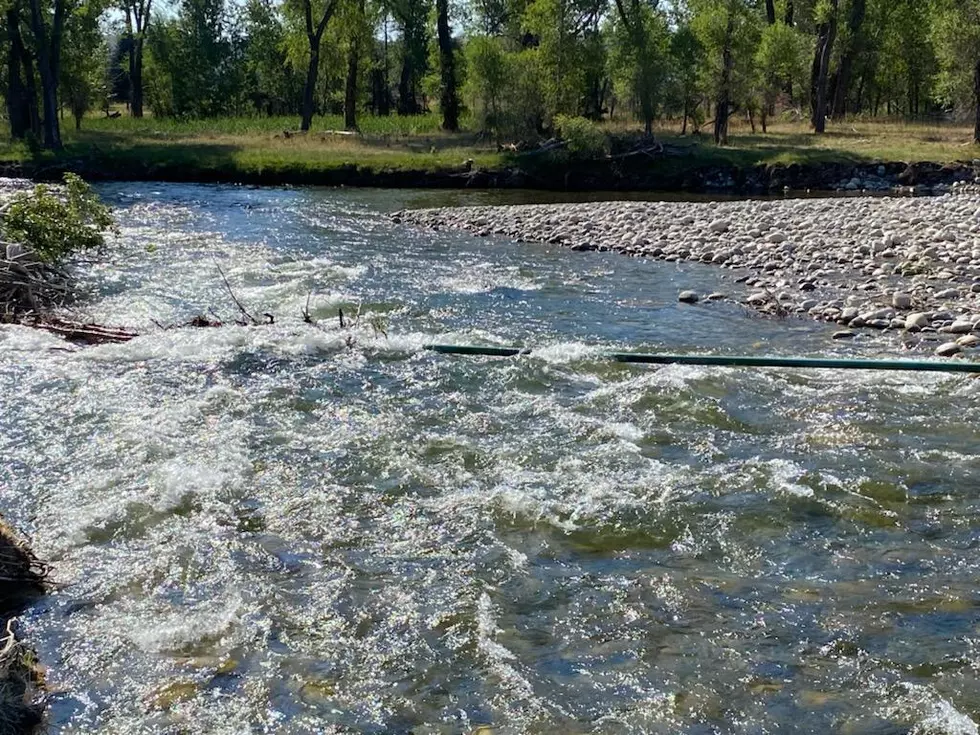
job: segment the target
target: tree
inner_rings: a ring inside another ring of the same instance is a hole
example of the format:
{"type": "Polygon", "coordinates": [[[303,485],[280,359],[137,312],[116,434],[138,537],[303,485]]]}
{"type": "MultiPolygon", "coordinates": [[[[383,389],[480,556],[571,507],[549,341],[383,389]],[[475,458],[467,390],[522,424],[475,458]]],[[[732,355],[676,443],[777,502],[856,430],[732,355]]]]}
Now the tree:
{"type": "Polygon", "coordinates": [[[528,45],[535,50],[544,73],[542,81],[547,118],[552,119],[559,114],[574,116],[584,114],[594,119],[600,112],[592,94],[592,104],[586,104],[591,86],[594,90],[598,75],[605,73],[603,56],[604,50],[599,42],[601,21],[607,6],[602,0],[536,0],[526,8],[524,23],[534,40],[528,45]]]}
{"type": "Polygon", "coordinates": [[[827,111],[828,77],[829,68],[837,31],[839,0],[821,0],[816,11],[818,21],[817,38],[811,75],[811,91],[812,125],[815,132],[821,134],[825,132],[826,115],[827,111]]]}
{"type": "Polygon", "coordinates": [[[837,69],[835,73],[832,86],[833,96],[831,107],[832,116],[836,119],[842,119],[846,113],[846,107],[854,62],[863,49],[864,41],[862,29],[866,14],[866,0],[849,0],[849,6],[847,14],[847,21],[840,41],[841,49],[837,69]]]}
{"type": "Polygon", "coordinates": [[[755,63],[759,77],[762,113],[761,117],[763,132],[767,132],[767,119],[783,89],[791,88],[806,78],[807,49],[808,41],[801,32],[781,22],[766,26],[763,31],[758,49],[755,55],[755,63]]]}
{"type": "Polygon", "coordinates": [[[389,8],[400,32],[401,69],[399,77],[397,109],[398,115],[416,115],[423,112],[424,107],[419,98],[422,81],[426,74],[428,63],[428,36],[429,0],[390,0],[389,8]]]}
{"type": "Polygon", "coordinates": [[[123,9],[126,21],[126,33],[129,44],[129,63],[130,109],[131,115],[136,118],[142,118],[144,103],[143,76],[143,61],[145,40],[150,21],[152,0],[123,0],[123,9]]]}
{"type": "Polygon", "coordinates": [[[246,38],[243,56],[244,74],[252,105],[255,110],[270,116],[289,113],[298,113],[302,90],[296,69],[287,53],[286,30],[277,7],[272,0],[249,0],[245,7],[244,30],[246,38]]]}
{"type": "Polygon", "coordinates": [[[338,0],[291,0],[291,4],[296,2],[303,19],[303,26],[308,46],[308,65],[302,100],[300,129],[307,132],[310,128],[315,107],[315,94],[320,66],[321,42],[328,23],[337,9],[338,0]]]}
{"type": "Polygon", "coordinates": [[[728,143],[728,123],[740,97],[746,101],[754,72],[752,62],[757,42],[760,18],[757,14],[757,9],[751,0],[692,0],[693,9],[692,27],[705,51],[704,84],[707,93],[715,102],[714,137],[717,144],[724,145],[728,143]]]}
{"type": "Polygon", "coordinates": [[[99,11],[94,5],[83,7],[70,18],[66,26],[63,48],[60,83],[66,100],[74,118],[76,129],[80,129],[82,118],[106,92],[106,60],[108,52],[100,31],[98,19],[99,11]]]}
{"type": "Polygon", "coordinates": [[[22,23],[22,7],[19,0],[15,0],[7,7],[5,15],[7,42],[7,79],[8,85],[6,98],[11,137],[15,139],[24,139],[29,131],[36,135],[40,135],[40,117],[38,113],[38,105],[33,62],[24,44],[21,27],[22,23]]]}
{"type": "Polygon", "coordinates": [[[968,99],[972,100],[974,129],[974,144],[980,145],[980,0],[940,0],[936,12],[932,34],[935,43],[941,71],[939,88],[941,97],[947,104],[954,105],[961,100],[968,99]]]}
{"type": "Polygon", "coordinates": [[[354,0],[348,4],[344,26],[347,43],[347,65],[344,95],[344,109],[345,129],[353,131],[358,129],[356,117],[358,95],[358,75],[361,60],[366,42],[370,37],[370,30],[368,26],[364,0],[354,0]]]}
{"type": "Polygon", "coordinates": [[[705,63],[703,48],[691,27],[690,22],[685,19],[680,23],[671,37],[669,48],[669,74],[668,91],[675,109],[680,109],[683,117],[681,135],[687,134],[688,120],[693,119],[697,129],[704,119],[699,117],[700,96],[699,79],[699,71],[705,63]]]}
{"type": "Polygon", "coordinates": [[[209,117],[240,112],[244,96],[243,90],[245,71],[243,44],[234,42],[227,26],[223,0],[182,0],[177,18],[155,22],[149,29],[147,49],[147,90],[150,94],[149,101],[156,115],[173,115],[181,117],[209,117]]]}
{"type": "Polygon", "coordinates": [[[666,58],[669,33],[666,18],[641,0],[615,0],[616,13],[612,28],[611,40],[612,46],[611,63],[612,73],[618,84],[619,90],[632,100],[643,121],[645,134],[651,136],[658,102],[665,83],[667,66],[666,58]]]}
{"type": "Polygon", "coordinates": [[[38,70],[41,81],[43,118],[42,126],[44,147],[59,150],[63,147],[58,116],[58,87],[62,42],[66,17],[71,11],[65,0],[53,0],[51,9],[42,6],[42,0],[28,0],[38,70]]]}
{"type": "Polygon", "coordinates": [[[468,73],[464,91],[470,106],[476,114],[483,131],[494,133],[499,145],[504,127],[504,116],[507,105],[507,93],[511,78],[507,55],[501,38],[478,35],[470,38],[465,48],[468,73]]]}
{"type": "Polygon", "coordinates": [[[449,5],[448,0],[436,0],[437,16],[437,33],[439,52],[441,85],[440,86],[440,107],[443,119],[442,126],[445,131],[456,132],[459,128],[459,99],[457,89],[455,51],[449,25],[449,5]]]}

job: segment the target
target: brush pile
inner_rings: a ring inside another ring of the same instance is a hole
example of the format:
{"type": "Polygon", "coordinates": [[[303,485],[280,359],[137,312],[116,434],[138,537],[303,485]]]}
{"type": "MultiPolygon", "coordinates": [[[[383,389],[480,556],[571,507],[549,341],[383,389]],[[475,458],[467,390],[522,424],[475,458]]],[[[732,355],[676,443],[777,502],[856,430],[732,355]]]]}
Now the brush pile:
{"type": "Polygon", "coordinates": [[[44,701],[44,677],[33,650],[19,640],[14,629],[14,617],[31,601],[45,593],[48,567],[38,560],[12,527],[0,518],[0,725],[0,735],[22,735],[37,731],[43,721],[44,701]]]}
{"type": "Polygon", "coordinates": [[[74,293],[73,278],[60,264],[73,253],[102,247],[105,233],[114,227],[110,210],[102,203],[83,180],[73,174],[66,174],[63,185],[55,188],[40,184],[28,190],[14,190],[0,207],[0,323],[21,323],[40,328],[50,328],[70,338],[76,326],[84,337],[91,338],[91,325],[76,325],[53,316],[56,311],[68,305],[74,293]]]}

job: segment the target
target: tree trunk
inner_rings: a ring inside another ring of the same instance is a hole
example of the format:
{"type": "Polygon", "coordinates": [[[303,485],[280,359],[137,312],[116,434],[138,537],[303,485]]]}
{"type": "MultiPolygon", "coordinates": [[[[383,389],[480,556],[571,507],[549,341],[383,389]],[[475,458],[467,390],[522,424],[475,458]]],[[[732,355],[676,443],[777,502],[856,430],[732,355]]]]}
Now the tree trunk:
{"type": "Polygon", "coordinates": [[[320,49],[323,33],[336,8],[336,0],[329,0],[316,26],[314,27],[311,0],[304,0],[303,5],[306,33],[309,45],[310,55],[302,102],[300,129],[305,132],[310,129],[314,112],[315,91],[318,74],[320,49]]]}
{"type": "Polygon", "coordinates": [[[348,54],[347,72],[345,85],[344,118],[345,129],[351,131],[357,130],[356,114],[357,96],[357,79],[359,55],[360,51],[359,36],[355,34],[351,39],[348,54]]]}
{"type": "Polygon", "coordinates": [[[310,131],[314,109],[314,98],[319,66],[319,39],[309,37],[310,56],[303,96],[300,129],[304,131],[310,131]]]}
{"type": "Polygon", "coordinates": [[[828,77],[829,66],[832,50],[836,36],[838,0],[832,0],[831,14],[827,21],[821,24],[818,33],[818,39],[813,70],[811,95],[812,103],[812,124],[815,132],[821,134],[825,132],[828,77]]]}
{"type": "Polygon", "coordinates": [[[144,39],[138,36],[131,47],[130,62],[131,116],[135,118],[143,118],[143,84],[142,80],[143,64],[143,55],[144,39]]]}
{"type": "Polygon", "coordinates": [[[39,139],[42,133],[41,128],[41,119],[39,110],[38,97],[34,64],[30,54],[26,49],[23,49],[22,60],[22,64],[24,72],[25,88],[30,125],[30,129],[35,136],[39,139]]]}
{"type": "Polygon", "coordinates": [[[723,60],[722,75],[716,107],[716,115],[714,127],[714,141],[720,145],[728,145],[728,125],[730,113],[731,85],[731,78],[734,62],[732,46],[732,38],[734,31],[734,14],[729,12],[723,47],[723,60]]]}
{"type": "Polygon", "coordinates": [[[448,0],[436,0],[437,10],[437,31],[440,61],[441,83],[441,91],[440,104],[443,119],[442,128],[447,131],[456,132],[459,128],[459,103],[455,64],[455,57],[449,23],[448,0]]]}
{"type": "Polygon", "coordinates": [[[399,96],[397,110],[399,115],[412,115],[417,114],[418,108],[413,81],[413,63],[410,52],[405,52],[399,80],[399,96]]]}
{"type": "Polygon", "coordinates": [[[50,34],[47,33],[41,9],[41,0],[30,0],[32,30],[35,40],[39,74],[42,87],[43,131],[44,147],[55,150],[63,149],[58,115],[59,107],[57,98],[61,40],[64,22],[64,0],[55,0],[53,19],[50,34]]]}
{"type": "Polygon", "coordinates": [[[974,79],[974,92],[975,114],[974,144],[980,145],[980,58],[975,62],[974,79]]]}
{"type": "Polygon", "coordinates": [[[25,52],[20,31],[19,9],[15,6],[8,9],[6,13],[8,37],[8,76],[7,107],[11,138],[16,139],[23,139],[31,128],[31,117],[27,90],[21,75],[21,66],[22,58],[25,52]]]}
{"type": "Polygon", "coordinates": [[[849,90],[854,59],[862,50],[861,28],[865,19],[866,9],[866,0],[852,0],[848,21],[848,44],[841,56],[835,76],[836,82],[831,109],[834,119],[843,119],[847,111],[847,99],[849,90]]]}
{"type": "Polygon", "coordinates": [[[784,21],[786,25],[792,27],[794,23],[794,0],[786,0],[786,4],[785,11],[784,21]]]}
{"type": "Polygon", "coordinates": [[[767,21],[768,25],[774,25],[776,21],[775,0],[765,0],[766,14],[767,21]]]}
{"type": "MultiPolygon", "coordinates": [[[[626,29],[630,36],[638,58],[642,60],[647,56],[646,38],[646,30],[643,24],[643,15],[639,3],[635,0],[631,3],[632,19],[625,9],[622,0],[616,0],[616,5],[621,21],[626,29]]],[[[652,126],[655,115],[654,103],[649,85],[650,81],[644,72],[639,85],[640,106],[644,122],[644,132],[647,137],[652,137],[652,126]]]]}

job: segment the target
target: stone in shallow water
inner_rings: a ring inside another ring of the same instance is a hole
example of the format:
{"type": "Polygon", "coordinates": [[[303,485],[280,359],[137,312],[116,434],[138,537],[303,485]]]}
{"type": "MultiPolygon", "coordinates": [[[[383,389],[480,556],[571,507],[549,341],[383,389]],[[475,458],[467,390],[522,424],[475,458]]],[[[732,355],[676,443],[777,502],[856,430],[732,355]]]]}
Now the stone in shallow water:
{"type": "Polygon", "coordinates": [[[970,348],[975,347],[980,344],[980,338],[974,335],[966,335],[956,340],[956,343],[962,347],[970,348]]]}
{"type": "Polygon", "coordinates": [[[901,292],[897,292],[893,294],[892,301],[892,306],[897,309],[905,310],[911,308],[912,304],[912,298],[910,294],[901,292]]]}
{"type": "Polygon", "coordinates": [[[685,303],[697,303],[699,300],[699,295],[695,292],[690,290],[686,290],[681,292],[678,296],[678,301],[685,303]]]}
{"type": "Polygon", "coordinates": [[[930,321],[927,315],[923,313],[914,313],[907,316],[905,322],[905,328],[911,330],[917,330],[929,326],[930,321]]]}
{"type": "Polygon", "coordinates": [[[838,330],[833,335],[833,339],[837,340],[842,339],[848,339],[852,338],[856,336],[856,332],[849,330],[838,330]]]}
{"type": "Polygon", "coordinates": [[[955,342],[948,342],[941,345],[935,350],[935,354],[939,356],[947,357],[955,355],[962,351],[962,347],[955,342]]]}

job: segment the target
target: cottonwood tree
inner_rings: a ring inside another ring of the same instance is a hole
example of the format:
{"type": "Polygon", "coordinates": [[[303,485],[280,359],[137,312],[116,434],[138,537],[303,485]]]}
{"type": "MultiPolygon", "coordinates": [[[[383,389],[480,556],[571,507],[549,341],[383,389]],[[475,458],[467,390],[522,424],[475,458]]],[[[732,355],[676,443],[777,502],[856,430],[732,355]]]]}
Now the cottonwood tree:
{"type": "Polygon", "coordinates": [[[315,108],[315,99],[318,75],[320,70],[321,43],[328,24],[336,12],[339,0],[287,0],[287,8],[300,16],[307,43],[308,59],[306,78],[302,96],[300,129],[305,132],[310,129],[315,108]]]}
{"type": "Polygon", "coordinates": [[[839,41],[838,64],[831,83],[831,114],[834,119],[842,119],[846,113],[848,95],[855,61],[864,49],[865,42],[863,27],[867,12],[867,0],[847,0],[847,7],[844,13],[846,19],[839,41]]]}
{"type": "Polygon", "coordinates": [[[66,102],[74,118],[76,130],[81,128],[82,117],[106,94],[106,60],[108,56],[108,49],[99,27],[100,9],[91,4],[82,7],[70,17],[66,27],[63,44],[60,85],[66,102]]]}
{"type": "Polygon", "coordinates": [[[524,16],[524,26],[534,39],[529,44],[544,72],[541,82],[548,117],[585,114],[594,118],[598,112],[593,94],[592,104],[586,105],[590,88],[599,74],[604,73],[604,51],[600,42],[600,28],[607,6],[600,0],[536,0],[528,6],[524,16]]]}
{"type": "Polygon", "coordinates": [[[424,112],[424,106],[420,98],[422,82],[428,69],[429,16],[431,7],[429,0],[388,0],[387,6],[394,20],[401,37],[400,42],[401,67],[398,84],[397,111],[399,115],[416,115],[424,112]]]}
{"type": "Polygon", "coordinates": [[[58,88],[62,45],[65,23],[73,8],[69,0],[54,0],[48,5],[42,0],[28,0],[28,6],[38,73],[41,81],[41,95],[43,115],[42,126],[44,148],[57,150],[63,148],[59,120],[58,88]]]}
{"type": "Polygon", "coordinates": [[[130,95],[130,114],[137,119],[143,117],[144,105],[143,72],[144,49],[151,16],[152,0],[124,0],[122,7],[125,17],[127,39],[129,43],[129,73],[130,95]]]}
{"type": "Polygon", "coordinates": [[[717,144],[727,145],[729,118],[734,111],[739,97],[746,98],[754,71],[752,63],[754,51],[758,42],[760,18],[758,10],[750,0],[692,0],[691,4],[694,10],[692,28],[705,51],[704,78],[705,90],[715,104],[714,139],[717,144]]]}
{"type": "Polygon", "coordinates": [[[5,96],[11,137],[15,139],[24,139],[29,131],[38,138],[41,134],[41,126],[35,77],[34,58],[25,45],[22,29],[27,25],[21,0],[13,0],[6,7],[4,16],[7,48],[7,88],[5,96]]]}
{"type": "Polygon", "coordinates": [[[787,87],[792,88],[805,79],[808,50],[808,39],[799,31],[778,20],[764,29],[755,56],[755,61],[761,95],[761,120],[763,133],[767,132],[767,121],[780,95],[787,87]]]}
{"type": "Polygon", "coordinates": [[[243,60],[245,66],[244,75],[254,109],[269,116],[298,112],[302,92],[301,79],[287,53],[287,34],[278,6],[271,0],[249,0],[245,6],[244,29],[246,38],[243,60]]]}
{"type": "Polygon", "coordinates": [[[666,18],[657,8],[641,0],[615,0],[616,13],[613,17],[610,41],[612,46],[610,66],[618,87],[617,92],[632,100],[644,124],[645,135],[652,136],[653,124],[657,111],[657,105],[667,78],[669,31],[666,18]]]}
{"type": "Polygon", "coordinates": [[[952,106],[965,99],[972,100],[974,126],[973,143],[980,146],[980,0],[940,0],[935,10],[933,33],[941,69],[939,88],[943,99],[952,106]]]}
{"type": "Polygon", "coordinates": [[[449,21],[449,0],[436,0],[437,22],[437,34],[440,68],[440,108],[442,115],[442,128],[447,131],[456,132],[459,128],[459,120],[460,104],[457,86],[458,82],[457,77],[455,51],[449,21]]]}
{"type": "Polygon", "coordinates": [[[814,13],[817,20],[817,38],[811,72],[811,121],[814,132],[821,134],[825,132],[828,96],[828,77],[832,54],[837,34],[839,0],[821,0],[814,13]]]}

